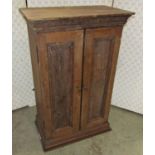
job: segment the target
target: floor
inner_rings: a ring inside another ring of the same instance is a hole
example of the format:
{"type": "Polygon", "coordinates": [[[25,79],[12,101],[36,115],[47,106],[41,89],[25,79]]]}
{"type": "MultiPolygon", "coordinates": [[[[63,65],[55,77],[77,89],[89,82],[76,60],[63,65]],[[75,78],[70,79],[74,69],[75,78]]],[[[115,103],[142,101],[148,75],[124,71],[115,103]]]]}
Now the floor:
{"type": "Polygon", "coordinates": [[[35,117],[35,107],[28,108],[24,108],[20,110],[13,112],[13,155],[142,155],[143,135],[143,120],[142,115],[137,114],[118,108],[112,106],[111,110],[110,115],[109,121],[111,125],[112,131],[97,135],[90,138],[61,147],[47,152],[43,152],[40,141],[40,138],[34,123],[35,117]]]}

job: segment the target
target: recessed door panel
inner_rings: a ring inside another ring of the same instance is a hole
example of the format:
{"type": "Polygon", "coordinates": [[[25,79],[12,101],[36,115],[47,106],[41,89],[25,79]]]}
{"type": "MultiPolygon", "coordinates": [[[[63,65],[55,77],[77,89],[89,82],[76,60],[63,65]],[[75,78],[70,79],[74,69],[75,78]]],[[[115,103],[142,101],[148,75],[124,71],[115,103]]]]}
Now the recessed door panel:
{"type": "Polygon", "coordinates": [[[90,29],[86,30],[85,42],[84,55],[84,61],[83,80],[83,84],[82,105],[82,115],[81,124],[82,128],[85,128],[94,127],[97,125],[103,124],[107,121],[110,103],[110,99],[114,74],[115,71],[114,64],[116,64],[116,59],[119,49],[120,39],[122,27],[116,27],[114,28],[113,28],[90,29]]]}
{"type": "Polygon", "coordinates": [[[74,55],[73,50],[74,52],[74,43],[72,42],[67,42],[65,43],[58,43],[48,44],[48,59],[49,73],[49,77],[50,87],[52,91],[51,102],[52,100],[53,106],[53,128],[54,130],[68,126],[68,127],[72,127],[72,119],[73,115],[72,111],[73,105],[72,106],[73,100],[73,84],[74,86],[73,79],[73,70],[74,64],[73,66],[74,55]]]}

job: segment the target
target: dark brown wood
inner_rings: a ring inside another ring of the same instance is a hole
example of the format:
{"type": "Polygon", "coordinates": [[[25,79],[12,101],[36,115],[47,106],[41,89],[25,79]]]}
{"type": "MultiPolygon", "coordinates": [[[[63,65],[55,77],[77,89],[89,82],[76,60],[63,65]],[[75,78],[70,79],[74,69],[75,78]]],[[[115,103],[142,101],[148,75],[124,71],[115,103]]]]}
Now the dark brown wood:
{"type": "Polygon", "coordinates": [[[37,109],[36,122],[38,122],[38,125],[41,132],[40,133],[43,139],[45,138],[43,131],[44,126],[43,128],[44,121],[42,120],[46,120],[46,115],[43,114],[47,112],[45,111],[44,110],[44,105],[42,101],[42,95],[40,83],[40,75],[39,71],[38,60],[37,53],[38,51],[36,43],[36,37],[37,39],[36,35],[29,26],[29,23],[28,25],[29,42],[30,44],[30,52],[31,56],[32,66],[33,75],[34,85],[36,104],[37,109]]]}
{"type": "Polygon", "coordinates": [[[84,17],[70,18],[60,19],[54,20],[33,22],[33,23],[28,21],[30,24],[33,30],[33,31],[37,32],[41,32],[58,31],[74,30],[81,29],[91,28],[102,27],[116,26],[120,26],[124,25],[127,20],[127,19],[130,15],[128,15],[123,16],[107,16],[89,17],[84,17]]]}
{"type": "Polygon", "coordinates": [[[108,99],[110,95],[111,97],[112,87],[108,84],[113,82],[110,80],[111,76],[114,76],[113,64],[117,63],[115,62],[117,58],[117,57],[119,49],[119,42],[121,37],[122,27],[114,27],[110,28],[88,29],[86,31],[84,55],[83,85],[82,104],[82,118],[81,120],[82,124],[82,128],[90,128],[94,126],[99,125],[103,123],[108,121],[108,110],[110,105],[110,101],[108,99]]]}
{"type": "Polygon", "coordinates": [[[60,128],[68,127],[72,127],[72,119],[73,115],[72,111],[73,105],[72,106],[73,100],[73,80],[74,60],[74,43],[72,42],[68,42],[64,43],[51,43],[47,45],[48,50],[48,54],[49,74],[49,82],[51,91],[53,91],[53,94],[51,94],[51,103],[53,103],[53,130],[56,130],[60,128]]]}
{"type": "Polygon", "coordinates": [[[42,143],[45,150],[88,137],[110,130],[108,119],[115,72],[121,37],[122,29],[126,21],[133,13],[131,12],[104,6],[84,6],[82,7],[68,7],[46,8],[40,8],[20,9],[21,12],[27,21],[28,27],[30,45],[35,91],[37,110],[36,122],[41,138],[42,143]]]}
{"type": "Polygon", "coordinates": [[[38,48],[39,52],[40,72],[41,76],[42,98],[44,98],[44,102],[46,103],[46,107],[49,112],[48,117],[48,122],[44,125],[49,125],[45,130],[46,138],[65,136],[70,135],[79,130],[80,113],[80,109],[81,91],[79,91],[81,84],[82,60],[83,35],[83,30],[76,31],[60,32],[56,32],[44,33],[38,34],[38,48]]]}
{"type": "Polygon", "coordinates": [[[75,133],[73,137],[72,135],[67,137],[68,138],[64,139],[59,138],[61,139],[42,140],[42,142],[44,150],[46,150],[57,147],[63,145],[67,143],[69,143],[81,140],[86,138],[91,137],[95,135],[103,133],[109,131],[111,131],[111,127],[110,129],[109,124],[108,122],[104,122],[106,123],[99,125],[101,126],[97,126],[94,128],[92,128],[88,130],[80,130],[80,131],[75,133]]]}

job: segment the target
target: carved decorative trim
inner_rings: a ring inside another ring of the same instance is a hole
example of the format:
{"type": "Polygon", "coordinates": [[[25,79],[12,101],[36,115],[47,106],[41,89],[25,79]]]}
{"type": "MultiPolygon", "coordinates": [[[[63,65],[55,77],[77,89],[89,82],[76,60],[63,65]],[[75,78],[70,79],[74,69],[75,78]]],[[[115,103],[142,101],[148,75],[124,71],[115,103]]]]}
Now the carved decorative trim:
{"type": "Polygon", "coordinates": [[[49,21],[44,21],[34,22],[30,23],[31,26],[34,31],[39,32],[46,32],[59,30],[72,29],[92,28],[95,27],[105,27],[116,26],[120,26],[124,25],[126,21],[129,16],[100,16],[96,17],[85,17],[71,18],[61,19],[49,21]]]}

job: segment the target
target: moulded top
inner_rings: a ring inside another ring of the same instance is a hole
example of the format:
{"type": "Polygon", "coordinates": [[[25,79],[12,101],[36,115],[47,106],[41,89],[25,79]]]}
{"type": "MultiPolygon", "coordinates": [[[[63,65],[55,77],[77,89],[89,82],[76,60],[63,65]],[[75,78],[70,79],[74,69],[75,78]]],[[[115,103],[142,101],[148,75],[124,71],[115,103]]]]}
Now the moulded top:
{"type": "Polygon", "coordinates": [[[27,21],[36,22],[34,21],[51,20],[67,18],[86,17],[90,17],[105,16],[129,16],[135,14],[132,12],[128,11],[111,7],[105,6],[73,6],[71,7],[53,7],[31,8],[21,8],[20,11],[24,17],[27,21]]]}

